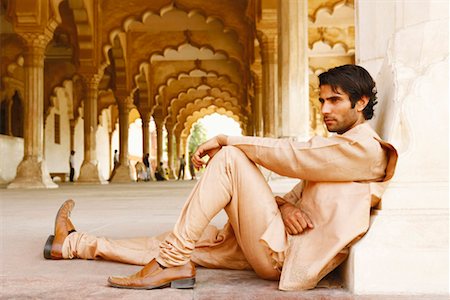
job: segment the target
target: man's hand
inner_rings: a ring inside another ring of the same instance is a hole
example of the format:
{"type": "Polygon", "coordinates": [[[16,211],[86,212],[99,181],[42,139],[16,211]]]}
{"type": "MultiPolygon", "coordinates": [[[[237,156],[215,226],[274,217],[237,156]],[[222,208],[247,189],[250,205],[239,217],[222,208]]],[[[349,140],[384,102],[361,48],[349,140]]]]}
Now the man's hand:
{"type": "Polygon", "coordinates": [[[282,217],[286,230],[289,234],[294,235],[300,234],[310,227],[310,229],[314,228],[313,224],[311,220],[307,214],[292,204],[287,202],[279,207],[281,212],[282,217]]]}
{"type": "Polygon", "coordinates": [[[224,146],[224,141],[226,141],[226,136],[224,135],[219,135],[212,138],[199,146],[192,156],[192,162],[195,167],[195,168],[199,169],[204,165],[207,163],[201,158],[207,155],[208,155],[210,159],[224,146]]]}

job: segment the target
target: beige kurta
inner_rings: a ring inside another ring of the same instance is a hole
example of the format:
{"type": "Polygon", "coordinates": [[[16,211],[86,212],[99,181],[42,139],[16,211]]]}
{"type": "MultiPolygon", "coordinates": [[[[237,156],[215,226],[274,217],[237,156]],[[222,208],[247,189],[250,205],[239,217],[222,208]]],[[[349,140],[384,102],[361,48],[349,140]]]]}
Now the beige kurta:
{"type": "MultiPolygon", "coordinates": [[[[347,247],[357,240],[369,229],[370,208],[378,203],[387,184],[393,175],[397,159],[397,152],[391,145],[382,141],[376,133],[368,124],[364,123],[341,135],[336,135],[328,138],[316,137],[305,143],[293,141],[261,138],[229,137],[228,144],[238,147],[253,161],[281,175],[303,179],[300,183],[284,196],[285,200],[295,204],[309,214],[315,228],[290,238],[279,286],[283,290],[307,289],[314,288],[319,281],[346,258],[347,247]]],[[[264,240],[270,240],[272,237],[265,235],[264,240]]]]}
{"type": "Polygon", "coordinates": [[[397,157],[395,149],[387,143],[382,142],[368,124],[362,124],[341,135],[333,136],[329,138],[315,137],[308,142],[297,142],[287,139],[278,139],[247,137],[228,137],[227,144],[234,147],[224,147],[213,159],[201,179],[188,198],[173,232],[166,237],[157,239],[151,238],[129,241],[116,241],[95,237],[82,233],[72,233],[63,245],[64,258],[99,258],[143,265],[155,256],[164,264],[169,265],[183,264],[190,259],[203,266],[234,269],[253,268],[260,277],[275,279],[279,277],[278,269],[283,264],[279,288],[284,290],[313,288],[330,271],[346,258],[348,246],[366,232],[369,225],[370,207],[377,204],[388,181],[393,175],[397,157]],[[285,200],[295,204],[308,213],[316,227],[300,235],[287,237],[280,214],[270,190],[262,175],[252,162],[259,164],[281,175],[302,179],[300,183],[284,196],[285,200]],[[231,220],[221,232],[206,225],[221,208],[224,208],[231,220]]]}

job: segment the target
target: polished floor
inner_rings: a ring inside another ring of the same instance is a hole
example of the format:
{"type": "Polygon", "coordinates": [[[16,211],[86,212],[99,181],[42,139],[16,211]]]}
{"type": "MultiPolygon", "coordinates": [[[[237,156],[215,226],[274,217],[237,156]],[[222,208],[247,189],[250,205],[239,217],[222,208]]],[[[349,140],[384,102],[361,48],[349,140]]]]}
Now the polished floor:
{"type": "MultiPolygon", "coordinates": [[[[10,190],[0,187],[1,220],[0,253],[1,280],[0,299],[406,299],[441,299],[435,296],[389,295],[352,295],[340,285],[338,275],[330,276],[321,283],[321,287],[310,291],[286,292],[277,290],[277,283],[258,279],[252,271],[212,270],[198,268],[196,288],[189,290],[162,289],[153,291],[116,289],[107,286],[106,280],[109,275],[126,275],[136,272],[141,267],[103,261],[69,260],[53,261],[45,260],[42,255],[42,248],[47,237],[53,229],[54,217],[61,203],[70,197],[77,203],[71,217],[78,231],[87,231],[93,234],[117,238],[133,237],[158,234],[171,228],[186,197],[195,183],[194,181],[170,181],[168,182],[143,182],[124,184],[92,185],[82,185],[63,183],[58,189],[44,190],[10,190]]],[[[269,182],[275,193],[282,193],[288,190],[294,185],[296,181],[276,179],[269,182]]],[[[219,226],[225,222],[226,215],[222,212],[212,221],[219,226]]]]}

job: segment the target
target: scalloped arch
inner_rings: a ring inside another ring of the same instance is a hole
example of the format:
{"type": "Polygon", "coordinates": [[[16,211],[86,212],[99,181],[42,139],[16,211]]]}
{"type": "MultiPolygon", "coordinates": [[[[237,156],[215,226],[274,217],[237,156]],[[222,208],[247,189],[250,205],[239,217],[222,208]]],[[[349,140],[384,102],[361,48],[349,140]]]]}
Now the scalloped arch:
{"type": "Polygon", "coordinates": [[[187,137],[189,134],[193,125],[194,124],[200,119],[207,115],[212,115],[210,114],[216,113],[227,116],[233,119],[237,122],[238,122],[240,126],[244,131],[243,124],[238,115],[237,117],[233,112],[223,108],[212,105],[208,107],[207,108],[203,108],[199,111],[194,112],[194,113],[186,118],[186,122],[184,124],[184,129],[178,133],[179,135],[187,137]]]}
{"type": "Polygon", "coordinates": [[[354,0],[335,0],[335,2],[333,3],[323,3],[316,8],[312,13],[308,15],[308,19],[314,24],[317,18],[317,14],[320,12],[325,11],[330,15],[333,15],[337,7],[344,6],[354,7],[354,0]]]}
{"type": "Polygon", "coordinates": [[[207,99],[196,99],[195,103],[191,103],[187,105],[184,109],[180,110],[179,114],[177,116],[176,122],[174,128],[174,132],[180,133],[186,129],[186,123],[189,117],[193,115],[196,112],[200,111],[206,107],[213,107],[222,108],[233,113],[237,118],[242,126],[248,118],[241,113],[240,107],[234,105],[228,102],[221,99],[213,99],[215,100],[207,99]]]}
{"type": "Polygon", "coordinates": [[[167,108],[167,113],[168,117],[173,116],[172,112],[172,108],[179,104],[192,102],[195,99],[200,97],[202,98],[206,97],[215,98],[221,98],[228,101],[233,103],[237,106],[239,106],[239,102],[237,98],[232,96],[226,91],[224,91],[219,88],[214,87],[208,92],[204,92],[204,90],[199,89],[189,88],[186,93],[183,92],[176,98],[171,99],[167,108]]]}
{"type": "Polygon", "coordinates": [[[109,35],[109,45],[107,44],[103,46],[104,58],[105,62],[100,65],[111,63],[107,54],[110,47],[111,47],[116,36],[122,32],[127,32],[130,26],[135,22],[140,24],[145,25],[145,20],[149,17],[158,15],[162,17],[169,12],[173,10],[178,10],[184,12],[189,17],[193,15],[201,15],[205,19],[205,23],[209,24],[215,21],[219,22],[222,27],[223,34],[232,33],[234,37],[243,48],[244,42],[239,40],[240,36],[233,28],[226,26],[220,17],[210,16],[205,13],[199,9],[184,10],[174,6],[175,5],[171,4],[169,6],[163,7],[157,12],[150,10],[143,12],[139,17],[131,16],[127,17],[122,24],[115,28],[110,30],[109,35]]]}

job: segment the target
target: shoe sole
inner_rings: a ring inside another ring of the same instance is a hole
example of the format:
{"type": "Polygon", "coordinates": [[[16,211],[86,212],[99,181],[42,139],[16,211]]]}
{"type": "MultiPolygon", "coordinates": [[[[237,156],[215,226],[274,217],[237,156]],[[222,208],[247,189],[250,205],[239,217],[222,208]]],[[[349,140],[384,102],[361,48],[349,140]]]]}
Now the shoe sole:
{"type": "Polygon", "coordinates": [[[191,278],[175,280],[171,282],[156,286],[149,286],[137,287],[123,286],[117,285],[109,282],[109,285],[116,288],[131,289],[145,290],[158,289],[169,287],[177,289],[190,289],[194,288],[195,284],[195,277],[191,278]]]}
{"type": "Polygon", "coordinates": [[[50,235],[47,240],[45,244],[43,254],[45,259],[53,259],[53,257],[51,255],[52,246],[54,239],[54,235],[50,235]]]}

